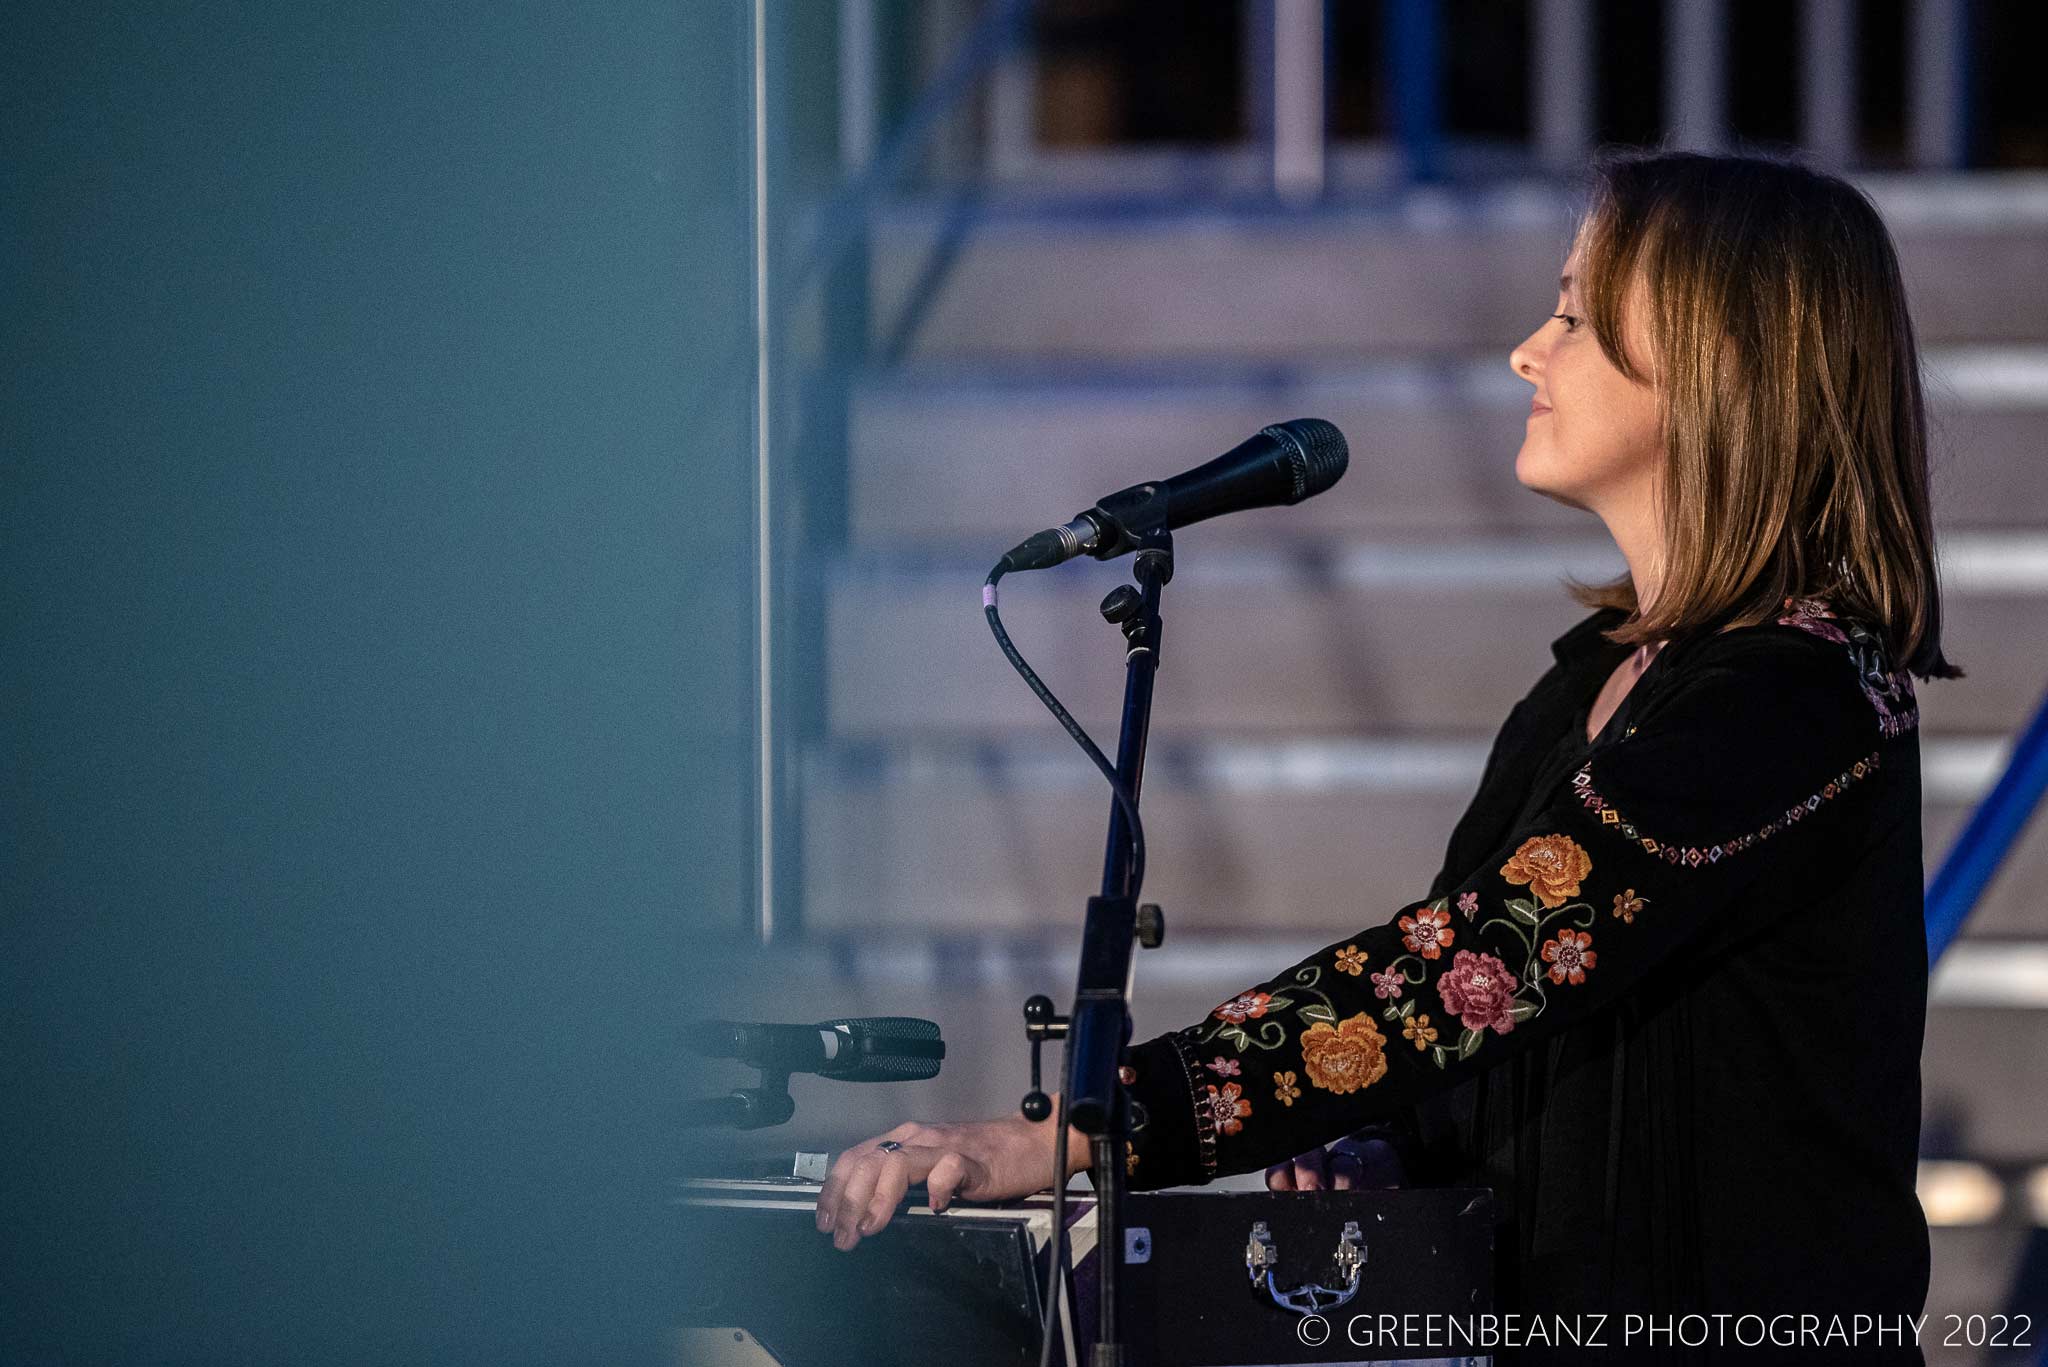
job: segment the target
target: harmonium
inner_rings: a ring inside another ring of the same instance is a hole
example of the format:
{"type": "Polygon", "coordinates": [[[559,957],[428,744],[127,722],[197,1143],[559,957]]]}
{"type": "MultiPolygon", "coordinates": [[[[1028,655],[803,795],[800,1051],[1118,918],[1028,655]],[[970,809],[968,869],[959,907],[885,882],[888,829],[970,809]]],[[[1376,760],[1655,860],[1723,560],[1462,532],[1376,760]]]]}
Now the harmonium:
{"type": "MultiPolygon", "coordinates": [[[[693,1179],[679,1182],[671,1203],[680,1224],[677,1301],[672,1316],[680,1362],[697,1367],[1037,1367],[1047,1299],[1056,1283],[1064,1297],[1050,1360],[1066,1367],[1087,1363],[1095,1325],[1098,1248],[1093,1195],[1078,1182],[1066,1198],[1070,1271],[1055,1282],[1051,1269],[1054,1202],[1049,1193],[1000,1204],[957,1203],[935,1214],[915,1186],[888,1226],[843,1253],[814,1224],[821,1174],[760,1180],[693,1179]]],[[[1117,1294],[1125,1361],[1133,1367],[1248,1367],[1252,1365],[1361,1363],[1473,1367],[1491,1362],[1479,1346],[1417,1347],[1446,1341],[1429,1327],[1492,1317],[1494,1197],[1485,1189],[1426,1188],[1295,1192],[1188,1190],[1127,1195],[1117,1294]]]]}

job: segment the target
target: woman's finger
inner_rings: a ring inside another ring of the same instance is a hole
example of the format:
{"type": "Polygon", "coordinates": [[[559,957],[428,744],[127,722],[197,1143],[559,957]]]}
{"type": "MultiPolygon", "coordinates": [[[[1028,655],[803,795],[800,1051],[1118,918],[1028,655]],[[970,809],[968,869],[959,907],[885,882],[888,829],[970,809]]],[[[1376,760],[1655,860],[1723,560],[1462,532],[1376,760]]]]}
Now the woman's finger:
{"type": "Polygon", "coordinates": [[[958,1152],[946,1152],[934,1164],[925,1179],[927,1203],[934,1212],[941,1212],[958,1196],[967,1183],[969,1172],[967,1160],[958,1152]]]}
{"type": "Polygon", "coordinates": [[[923,1180],[944,1152],[931,1148],[906,1146],[893,1152],[878,1155],[877,1179],[871,1195],[856,1215],[855,1234],[860,1237],[868,1237],[880,1231],[890,1220],[912,1184],[923,1180]]]}
{"type": "Polygon", "coordinates": [[[1339,1149],[1331,1153],[1328,1159],[1328,1171],[1331,1189],[1348,1190],[1362,1186],[1362,1168],[1358,1155],[1351,1150],[1339,1149]]]}
{"type": "Polygon", "coordinates": [[[1322,1150],[1317,1149],[1296,1157],[1293,1164],[1295,1190],[1324,1190],[1327,1185],[1324,1154],[1322,1150]]]}
{"type": "Polygon", "coordinates": [[[826,1179],[821,1186],[816,1203],[816,1225],[820,1232],[830,1232],[833,1228],[840,1197],[853,1170],[860,1160],[860,1151],[849,1149],[840,1153],[833,1163],[826,1179]]]}
{"type": "Polygon", "coordinates": [[[1270,1166],[1266,1171],[1266,1180],[1269,1191],[1294,1190],[1293,1163],[1290,1161],[1270,1166]]]}
{"type": "Polygon", "coordinates": [[[848,1251],[856,1245],[861,1237],[858,1226],[881,1173],[883,1154],[871,1147],[861,1154],[835,1202],[831,1215],[833,1243],[841,1251],[848,1251]]]}

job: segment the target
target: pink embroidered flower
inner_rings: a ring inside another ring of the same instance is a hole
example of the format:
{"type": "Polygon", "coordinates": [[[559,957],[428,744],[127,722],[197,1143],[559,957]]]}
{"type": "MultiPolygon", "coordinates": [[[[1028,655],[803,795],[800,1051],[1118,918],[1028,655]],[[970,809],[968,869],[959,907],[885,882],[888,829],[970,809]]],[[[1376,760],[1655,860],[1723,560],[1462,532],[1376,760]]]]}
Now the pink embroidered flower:
{"type": "Polygon", "coordinates": [[[1247,992],[1216,1008],[1213,1013],[1215,1017],[1236,1024],[1241,1024],[1248,1019],[1263,1016],[1271,995],[1261,992],[1247,992]]]}
{"type": "Polygon", "coordinates": [[[1446,1008],[1458,1017],[1465,1028],[1476,1030],[1491,1028],[1504,1035],[1513,1029],[1512,1011],[1517,980],[1500,959],[1488,953],[1461,950],[1456,952],[1452,965],[1438,980],[1437,990],[1446,1008]]]}
{"type": "Polygon", "coordinates": [[[1476,916],[1480,899],[1476,891],[1467,891],[1459,896],[1457,904],[1462,914],[1469,920],[1476,916]]]}
{"type": "Polygon", "coordinates": [[[1398,970],[1391,968],[1369,975],[1374,984],[1376,996],[1381,999],[1397,999],[1402,996],[1404,979],[1398,970]]]}
{"type": "Polygon", "coordinates": [[[1406,949],[1427,959],[1440,958],[1442,948],[1449,946],[1453,940],[1455,932],[1448,928],[1449,916],[1447,911],[1437,908],[1426,908],[1412,916],[1401,916],[1398,921],[1406,949]]]}
{"type": "Polygon", "coordinates": [[[1597,955],[1590,949],[1591,937],[1589,933],[1566,928],[1553,940],[1544,942],[1541,951],[1542,960],[1552,965],[1547,973],[1553,983],[1562,984],[1568,980],[1575,985],[1584,981],[1585,972],[1595,966],[1597,955]]]}
{"type": "Polygon", "coordinates": [[[1251,1102],[1242,1098],[1240,1084],[1227,1083],[1220,1091],[1214,1084],[1207,1087],[1208,1097],[1204,1104],[1212,1122],[1221,1133],[1227,1135],[1237,1134],[1242,1128],[1240,1118],[1252,1114],[1251,1102]]]}
{"type": "Polygon", "coordinates": [[[1241,1066],[1239,1062],[1220,1055],[1208,1062],[1206,1066],[1211,1072],[1221,1076],[1238,1076],[1241,1072],[1241,1066]]]}

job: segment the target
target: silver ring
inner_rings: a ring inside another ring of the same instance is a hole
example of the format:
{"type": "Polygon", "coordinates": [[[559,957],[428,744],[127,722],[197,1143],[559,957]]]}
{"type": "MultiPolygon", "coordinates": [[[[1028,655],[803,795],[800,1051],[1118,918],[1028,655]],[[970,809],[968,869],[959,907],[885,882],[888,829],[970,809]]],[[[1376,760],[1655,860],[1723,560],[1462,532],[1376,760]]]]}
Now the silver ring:
{"type": "Polygon", "coordinates": [[[876,1145],[877,1150],[888,1153],[894,1153],[900,1151],[903,1147],[900,1142],[892,1140],[883,1140],[876,1145]]]}

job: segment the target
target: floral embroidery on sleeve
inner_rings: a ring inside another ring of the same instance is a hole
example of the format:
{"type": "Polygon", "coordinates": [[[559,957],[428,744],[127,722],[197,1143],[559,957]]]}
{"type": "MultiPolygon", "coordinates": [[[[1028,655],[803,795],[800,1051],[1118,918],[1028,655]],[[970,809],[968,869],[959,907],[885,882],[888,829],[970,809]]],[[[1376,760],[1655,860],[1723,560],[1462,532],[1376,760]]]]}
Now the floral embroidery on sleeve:
{"type": "Polygon", "coordinates": [[[1207,1086],[1207,1098],[1204,1103],[1211,1122],[1220,1133],[1234,1136],[1241,1128],[1241,1119],[1252,1114],[1253,1109],[1249,1100],[1242,1097],[1240,1083],[1226,1083],[1221,1089],[1212,1084],[1207,1086]]]}
{"type": "Polygon", "coordinates": [[[1499,872],[1511,884],[1529,886],[1543,906],[1555,908],[1579,892],[1581,883],[1591,872],[1591,857],[1575,842],[1560,834],[1526,840],[1499,872]]]}
{"type": "Polygon", "coordinates": [[[1365,1013],[1356,1014],[1333,1026],[1328,1020],[1318,1020],[1301,1035],[1300,1047],[1310,1083],[1333,1093],[1348,1094],[1377,1082],[1386,1074],[1385,1038],[1365,1013]]]}
{"type": "Polygon", "coordinates": [[[1418,1013],[1403,1020],[1403,1036],[1412,1043],[1417,1051],[1424,1050],[1437,1041],[1438,1031],[1430,1025],[1430,1016],[1425,1013],[1418,1013]]]}
{"type": "Polygon", "coordinates": [[[1574,984],[1583,982],[1585,971],[1594,967],[1597,956],[1590,948],[1591,937],[1587,932],[1565,929],[1553,940],[1545,942],[1541,951],[1543,960],[1551,965],[1548,975],[1553,983],[1562,984],[1568,980],[1574,984]]]}
{"type": "Polygon", "coordinates": [[[1455,938],[1455,932],[1448,928],[1449,914],[1441,906],[1433,905],[1412,916],[1401,916],[1398,923],[1403,935],[1403,942],[1409,951],[1426,959],[1440,958],[1442,949],[1449,946],[1455,938]]]}
{"type": "Polygon", "coordinates": [[[1547,977],[1553,986],[1581,984],[1597,962],[1590,931],[1596,910],[1589,902],[1573,901],[1594,867],[1590,854],[1568,835],[1552,834],[1523,841],[1499,873],[1508,884],[1530,887],[1534,897],[1504,899],[1505,916],[1492,916],[1479,924],[1480,934],[1497,926],[1516,938],[1524,955],[1519,974],[1494,953],[1460,949],[1436,982],[1437,996],[1463,1029],[1453,1046],[1438,1045],[1427,1015],[1416,1016],[1414,1000],[1383,1010],[1385,1020],[1402,1022],[1404,1036],[1428,1051],[1437,1067],[1474,1055],[1489,1030],[1501,1035],[1543,1011],[1549,1000],[1541,979],[1547,977]],[[1562,918],[1568,921],[1551,939],[1542,940],[1546,928],[1562,918]]]}

